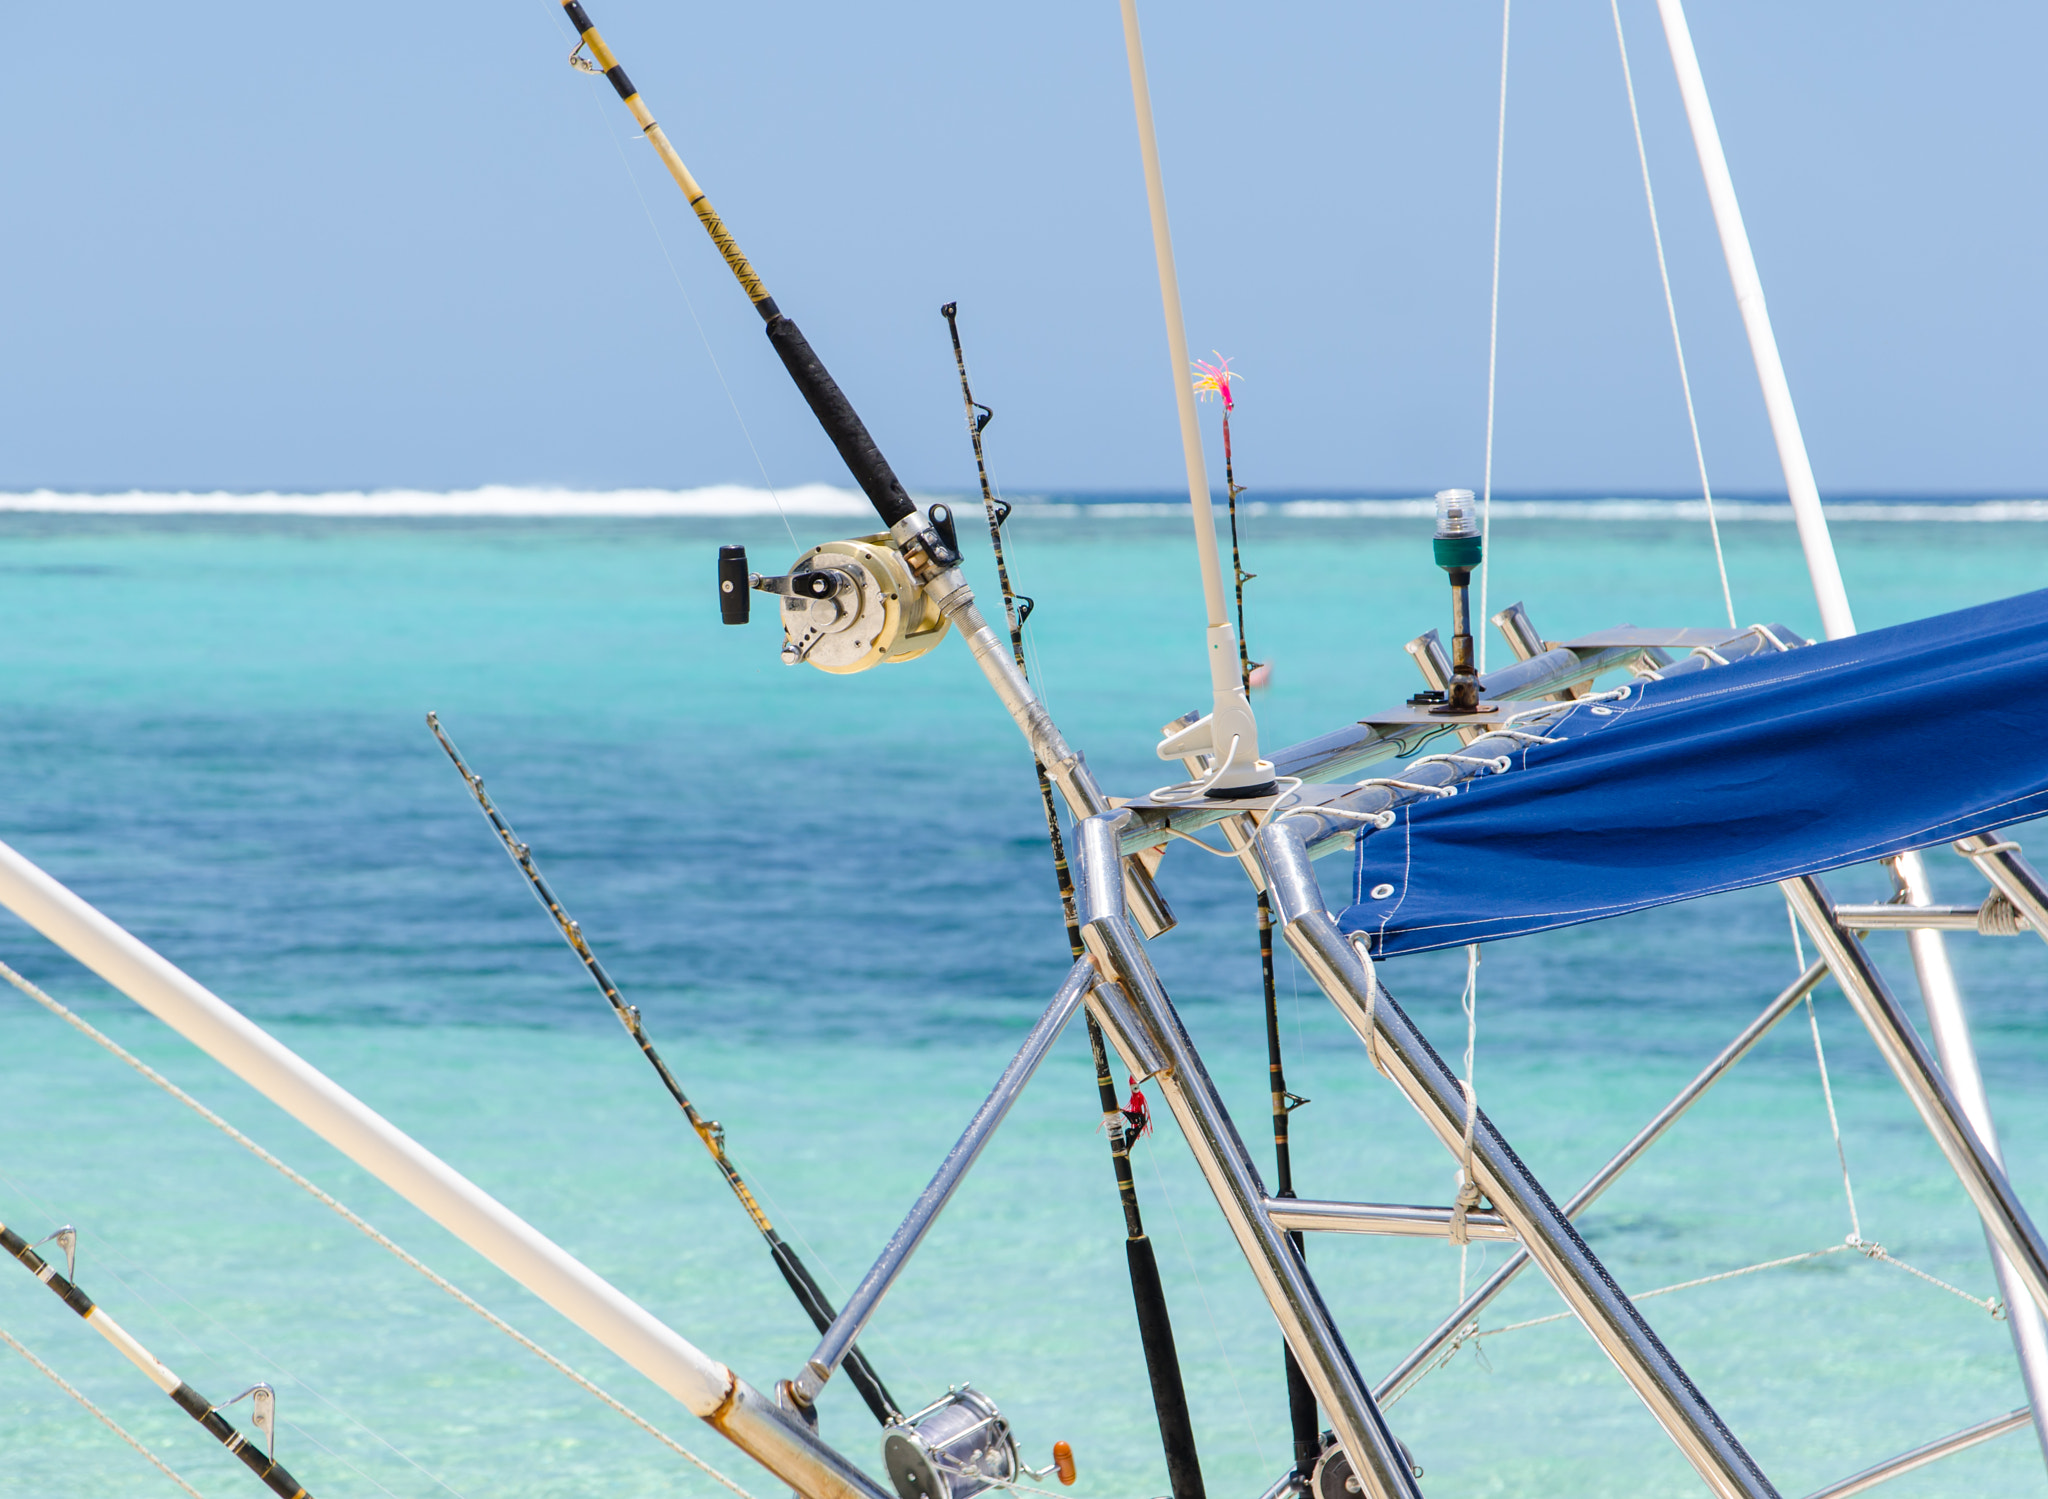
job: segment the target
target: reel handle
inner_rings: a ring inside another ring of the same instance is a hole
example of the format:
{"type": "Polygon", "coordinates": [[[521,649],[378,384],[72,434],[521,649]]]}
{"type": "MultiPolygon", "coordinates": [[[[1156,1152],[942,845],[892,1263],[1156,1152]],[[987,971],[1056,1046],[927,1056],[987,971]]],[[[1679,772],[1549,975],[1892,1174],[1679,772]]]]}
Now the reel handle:
{"type": "Polygon", "coordinates": [[[727,625],[745,625],[750,616],[750,578],[745,546],[723,546],[719,547],[718,570],[719,601],[722,622],[727,625]]]}

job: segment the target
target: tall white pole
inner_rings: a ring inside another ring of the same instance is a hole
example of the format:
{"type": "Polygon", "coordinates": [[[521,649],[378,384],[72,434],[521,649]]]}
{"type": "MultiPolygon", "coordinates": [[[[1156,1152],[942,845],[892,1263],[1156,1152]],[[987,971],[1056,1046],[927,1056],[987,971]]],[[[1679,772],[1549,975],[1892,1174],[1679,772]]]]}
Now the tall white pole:
{"type": "MultiPolygon", "coordinates": [[[[1680,0],[1657,1],[1737,301],[1744,321],[1825,633],[1832,640],[1857,633],[1769,317],[1765,297],[1680,0]]],[[[1916,973],[1943,1069],[1971,1126],[1995,1160],[1999,1154],[1995,1129],[1960,995],[1941,932],[1922,929],[1909,937],[1916,973]]],[[[2048,1326],[2004,1255],[1993,1244],[1990,1249],[2044,1460],[2048,1460],[2048,1326]]],[[[1931,890],[1922,857],[1913,851],[1891,861],[1913,902],[1931,904],[1931,890]]]]}
{"type": "Polygon", "coordinates": [[[1119,0],[1181,438],[1207,616],[1207,644],[1214,705],[1210,717],[1164,740],[1157,749],[1161,759],[1173,760],[1206,750],[1220,769],[1209,782],[1210,793],[1246,795],[1273,783],[1272,767],[1259,759],[1256,723],[1243,685],[1237,642],[1224,587],[1204,453],[1198,419],[1146,67],[1135,0],[1119,0]]]}
{"type": "Polygon", "coordinates": [[[780,1416],[773,1405],[642,1307],[188,975],[10,847],[0,842],[0,904],[233,1072],[597,1340],[810,1499],[886,1499],[874,1482],[808,1432],[780,1416]]]}
{"type": "Polygon", "coordinates": [[[1771,324],[1760,279],[1680,0],[1658,0],[1659,9],[1738,306],[1741,311],[1826,637],[1833,639],[1855,634],[1855,626],[1819,495],[1771,324]]]}

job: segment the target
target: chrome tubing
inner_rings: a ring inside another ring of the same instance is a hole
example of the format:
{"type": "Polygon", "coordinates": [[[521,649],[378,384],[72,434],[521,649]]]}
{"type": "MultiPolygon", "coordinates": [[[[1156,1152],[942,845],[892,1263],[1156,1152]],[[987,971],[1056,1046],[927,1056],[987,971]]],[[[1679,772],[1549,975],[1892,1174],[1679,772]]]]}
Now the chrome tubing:
{"type": "Polygon", "coordinates": [[[1940,906],[1916,903],[1853,904],[1843,903],[1835,907],[1836,915],[1844,927],[1852,931],[1904,930],[1909,931],[1959,931],[1976,932],[1979,928],[1980,907],[1974,906],[1940,906]]]}
{"type": "MultiPolygon", "coordinates": [[[[1121,884],[1113,875],[1119,861],[1118,836],[1127,814],[1121,811],[1082,822],[1077,840],[1082,932],[1092,954],[1123,986],[1133,1006],[1163,1042],[1167,1064],[1157,1082],[1292,1351],[1347,1455],[1368,1499],[1421,1499],[1416,1479],[1358,1371],[1298,1253],[1266,1213],[1267,1194],[1250,1157],[1124,911],[1121,884]]],[[[1129,1038],[1119,1038],[1119,1051],[1136,1050],[1129,1038]]]]}
{"type": "Polygon", "coordinates": [[[1974,836],[1954,842],[1954,849],[1969,859],[2000,893],[2016,907],[2036,934],[2048,942],[2048,886],[2014,845],[1995,834],[1974,836]]]}
{"type": "Polygon", "coordinates": [[[1781,886],[1903,1088],[1970,1197],[1991,1239],[2010,1263],[2035,1305],[2048,1310],[2048,1250],[1998,1163],[1971,1124],[1955,1092],[1859,942],[1836,919],[1831,900],[1818,880],[1809,876],[1781,882],[1781,886]]]}
{"type": "MultiPolygon", "coordinates": [[[[1277,1228],[1289,1232],[1332,1232],[1401,1237],[1449,1238],[1453,1208],[1445,1207],[1358,1203],[1296,1198],[1267,1198],[1266,1213],[1277,1228]]],[[[1470,1239],[1514,1241],[1515,1235],[1497,1214],[1473,1211],[1466,1214],[1465,1225],[1470,1239]]]]}
{"type": "MultiPolygon", "coordinates": [[[[1109,810],[1109,802],[1080,754],[1068,746],[1034,688],[1017,664],[1008,644],[999,637],[980,612],[964,580],[956,569],[929,585],[941,609],[956,625],[992,688],[1024,736],[1034,756],[1063,795],[1075,819],[1093,816],[1109,810]]],[[[1126,894],[1141,930],[1150,938],[1172,929],[1176,921],[1149,870],[1133,859],[1123,865],[1126,894]]]]}
{"type": "MultiPolygon", "coordinates": [[[[1398,725],[1365,720],[1271,753],[1276,773],[1317,784],[1341,780],[1381,762],[1411,753],[1419,726],[1405,717],[1398,725]]],[[[1481,679],[1481,691],[1489,700],[1523,701],[1554,696],[1556,691],[1582,685],[1603,672],[1627,666],[1643,656],[1641,647],[1602,648],[1581,653],[1559,646],[1527,660],[1510,664],[1481,679]]],[[[1189,833],[1241,814],[1242,808],[1199,804],[1182,810],[1150,806],[1133,807],[1134,820],[1126,825],[1122,844],[1127,854],[1159,845],[1168,839],[1167,826],[1189,833]]],[[[1455,722],[1445,720],[1446,731],[1455,722]]]]}
{"type": "Polygon", "coordinates": [[[1084,958],[1075,962],[1063,984],[865,1277],[842,1307],[790,1389],[800,1405],[811,1405],[837,1368],[1071,1018],[1098,977],[1093,965],[1084,958]]]}
{"type": "Polygon", "coordinates": [[[2025,1407],[1988,1420],[1902,1454],[1812,1493],[1805,1499],[1849,1499],[1889,1480],[2027,1425],[2031,1414],[2025,1407]]]}
{"type": "MultiPolygon", "coordinates": [[[[1481,1111],[1473,1132],[1473,1166],[1486,1198],[1708,1486],[1723,1499],[1775,1499],[1776,1491],[1557,1206],[1481,1111]]],[[[1453,1153],[1462,1156],[1466,1110],[1460,1081],[1377,981],[1368,960],[1342,934],[1324,907],[1301,831],[1282,818],[1261,830],[1260,847],[1279,922],[1290,946],[1429,1126],[1453,1153]]]]}
{"type": "MultiPolygon", "coordinates": [[[[1916,973],[1943,1073],[1961,1103],[1966,1118],[1993,1159],[2003,1168],[2002,1155],[1958,984],[1939,933],[1917,930],[1909,937],[1916,973]]],[[[2048,1326],[2030,1300],[2013,1266],[1987,1235],[1987,1244],[2007,1313],[2008,1327],[2027,1393],[2038,1445],[2048,1461],[2048,1326]]],[[[1917,852],[1901,855],[1892,862],[1895,875],[1906,898],[1920,904],[1932,903],[1932,892],[1924,861],[1917,852]]]]}
{"type": "MultiPolygon", "coordinates": [[[[1585,1210],[1819,983],[1828,971],[1824,961],[1816,961],[1790,986],[1784,990],[1564,1205],[1565,1216],[1575,1218],[1585,1210]]],[[[1398,1398],[1419,1379],[1442,1348],[1456,1338],[1529,1265],[1527,1250],[1517,1250],[1375,1388],[1374,1394],[1383,1404],[1398,1398]]]]}

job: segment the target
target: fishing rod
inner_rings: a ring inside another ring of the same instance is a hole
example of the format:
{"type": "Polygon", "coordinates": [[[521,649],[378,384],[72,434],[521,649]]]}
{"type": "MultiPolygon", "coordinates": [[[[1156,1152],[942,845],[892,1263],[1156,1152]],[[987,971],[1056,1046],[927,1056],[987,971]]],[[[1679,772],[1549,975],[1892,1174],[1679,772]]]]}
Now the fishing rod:
{"type": "MultiPolygon", "coordinates": [[[[1205,1490],[1170,1319],[1152,1243],[1144,1231],[1129,1154],[1131,1140],[1142,1130],[1143,1113],[1121,1108],[1103,1033],[1091,1010],[1086,1017],[1102,1113],[1127,1232],[1126,1249],[1135,1307],[1173,1499],[1205,1499],[1205,1490]]],[[[982,436],[994,413],[973,397],[957,322],[957,302],[941,307],[951,337],[1016,667],[1027,673],[1021,630],[1032,609],[1027,597],[1018,608],[1003,549],[1002,528],[1010,513],[1009,503],[996,499],[986,464],[982,436]]],[[[1035,764],[1071,956],[1078,962],[1086,953],[1079,928],[1075,889],[1049,779],[1042,764],[1035,764]]]]}
{"type": "MultiPolygon", "coordinates": [[[[863,564],[893,572],[859,542],[829,544],[817,565],[779,578],[749,573],[743,547],[720,548],[721,615],[727,624],[746,624],[750,589],[779,595],[786,605],[822,610],[861,649],[831,670],[857,671],[890,659],[908,659],[935,644],[946,623],[958,627],[981,670],[1077,818],[1109,811],[1111,804],[1080,755],[1067,745],[1046,708],[979,610],[964,574],[951,517],[928,514],[912,500],[845,394],[795,324],[780,308],[578,0],[561,0],[579,41],[569,60],[581,70],[603,74],[631,113],[765,325],[770,344],[855,480],[888,529],[888,543],[906,571],[910,592],[929,604],[940,622],[936,631],[922,627],[922,609],[904,609],[894,579],[870,576],[863,564]],[[885,596],[889,605],[868,611],[872,595],[885,596]],[[886,646],[874,637],[878,628],[888,636],[886,646]]],[[[1145,936],[1157,936],[1175,923],[1146,866],[1129,856],[1122,862],[1129,904],[1145,936]]],[[[784,660],[809,660],[810,643],[790,633],[784,660]]]]}
{"type": "MultiPolygon", "coordinates": [[[[528,846],[519,840],[487,794],[483,780],[471,770],[433,712],[425,719],[517,867],[684,1115],[765,1242],[784,1279],[821,1335],[833,1325],[837,1312],[800,1258],[782,1239],[728,1155],[722,1125],[700,1114],[648,1037],[637,1006],[626,1003],[574,919],[570,918],[533,860],[528,846]]],[[[843,1366],[875,1418],[885,1427],[900,1419],[900,1409],[856,1344],[848,1353],[843,1366]]]]}
{"type": "MultiPolygon", "coordinates": [[[[1263,887],[1257,894],[1259,948],[1269,1062],[1269,1082],[1276,1163],[1276,1197],[1295,1198],[1292,1176],[1290,1132],[1290,1113],[1310,1101],[1289,1091],[1286,1083],[1278,1012],[1271,899],[1263,887]]],[[[1234,596],[1242,682],[1248,693],[1252,683],[1244,609],[1244,584],[1257,576],[1242,568],[1237,502],[1244,489],[1235,482],[1231,422],[1234,406],[1231,384],[1243,375],[1229,368],[1229,360],[1217,353],[1215,363],[1196,361],[1195,392],[1219,396],[1234,580],[1234,596]]],[[[1296,1476],[1306,1484],[1322,1451],[1317,1402],[1293,1350],[1283,1342],[1283,1357],[1296,1476]]],[[[1305,1257],[1304,1235],[1298,1231],[1287,1234],[1297,1255],[1305,1257]]]]}
{"type": "Polygon", "coordinates": [[[231,1406],[246,1397],[252,1401],[252,1425],[268,1438],[268,1452],[259,1449],[219,1413],[223,1407],[216,1407],[147,1350],[75,1284],[76,1233],[68,1224],[41,1242],[56,1240],[65,1253],[67,1273],[61,1273],[36,1252],[36,1248],[4,1224],[0,1224],[0,1245],[166,1393],[187,1414],[260,1478],[281,1499],[309,1499],[307,1491],[275,1458],[275,1391],[266,1383],[259,1383],[227,1403],[231,1406]]]}

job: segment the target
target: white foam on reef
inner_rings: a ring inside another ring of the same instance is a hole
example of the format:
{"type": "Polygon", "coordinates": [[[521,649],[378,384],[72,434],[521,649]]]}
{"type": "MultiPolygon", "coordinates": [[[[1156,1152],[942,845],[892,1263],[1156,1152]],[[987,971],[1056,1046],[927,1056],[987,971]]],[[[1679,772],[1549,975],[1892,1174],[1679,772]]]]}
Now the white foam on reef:
{"type": "Polygon", "coordinates": [[[384,518],[425,517],[622,517],[627,518],[775,516],[873,517],[873,511],[859,491],[812,483],[776,491],[733,485],[674,491],[653,489],[602,491],[496,486],[449,492],[410,490],[293,494],[270,492],[253,494],[133,491],[109,494],[61,493],[47,490],[0,495],[0,511],[125,515],[277,515],[384,518]]]}
{"type": "MultiPolygon", "coordinates": [[[[2048,522],[2048,499],[2006,499],[1978,501],[1850,501],[1823,505],[1827,517],[1839,521],[1995,523],[2048,522]]],[[[1503,517],[1591,521],[1657,520],[1706,522],[1707,506],[1700,500],[1604,498],[1598,499],[1502,499],[1492,502],[1495,513],[1503,517]]],[[[1313,519],[1404,519],[1433,517],[1434,499],[1305,499],[1239,502],[1241,514],[1313,519]]],[[[1024,502],[1034,513],[1107,518],[1148,518],[1186,515],[1187,505],[1160,501],[1024,502]]],[[[1795,519],[1788,503],[1722,499],[1714,504],[1715,519],[1723,522],[1744,521],[1790,523],[1795,519]]]]}
{"type": "MultiPolygon", "coordinates": [[[[308,494],[201,492],[70,493],[47,490],[0,494],[0,511],[120,515],[214,515],[391,518],[708,518],[777,516],[868,519],[873,512],[859,491],[823,484],[806,484],[775,491],[731,484],[679,490],[647,489],[588,491],[538,487],[489,486],[457,491],[391,490],[308,494]]],[[[1936,500],[1850,500],[1824,506],[1828,518],[1840,521],[1979,523],[2048,522],[2048,499],[1936,500]]],[[[1619,498],[1498,499],[1493,508],[1502,517],[1586,521],[1706,521],[1706,506],[1699,500],[1619,498]]],[[[1418,498],[1297,498],[1240,502],[1245,515],[1309,519],[1407,519],[1433,516],[1433,500],[1418,498]]],[[[1019,497],[1018,508],[1046,518],[1135,519],[1186,517],[1188,504],[1166,499],[1019,497]]],[[[1787,504],[1747,499],[1717,500],[1714,513],[1720,521],[1790,523],[1793,514],[1787,504]]],[[[974,497],[955,497],[955,503],[979,510],[974,497]]]]}

